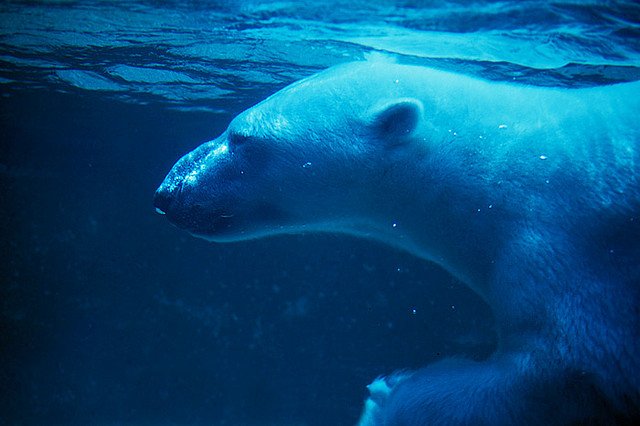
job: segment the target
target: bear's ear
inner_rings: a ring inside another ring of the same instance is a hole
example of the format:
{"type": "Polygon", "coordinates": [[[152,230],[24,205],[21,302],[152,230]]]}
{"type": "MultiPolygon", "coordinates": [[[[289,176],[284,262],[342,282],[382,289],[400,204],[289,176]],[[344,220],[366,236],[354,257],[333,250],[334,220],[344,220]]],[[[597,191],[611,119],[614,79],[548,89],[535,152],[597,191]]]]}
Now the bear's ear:
{"type": "Polygon", "coordinates": [[[400,138],[408,135],[413,132],[418,125],[423,114],[423,105],[419,100],[411,98],[400,98],[385,103],[373,109],[370,115],[370,125],[378,135],[396,138],[400,138]]]}

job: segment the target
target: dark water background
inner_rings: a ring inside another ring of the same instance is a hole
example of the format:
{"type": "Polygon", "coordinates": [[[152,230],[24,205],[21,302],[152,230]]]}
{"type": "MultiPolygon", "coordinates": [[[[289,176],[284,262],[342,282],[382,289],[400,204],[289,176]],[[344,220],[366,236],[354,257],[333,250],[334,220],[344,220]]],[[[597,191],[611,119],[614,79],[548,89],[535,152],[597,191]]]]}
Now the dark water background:
{"type": "Polygon", "coordinates": [[[394,54],[402,61],[455,70],[492,79],[550,86],[579,87],[640,79],[640,9],[636,2],[430,1],[349,1],[321,2],[269,1],[150,2],[100,1],[2,2],[0,15],[0,424],[93,424],[350,425],[356,421],[370,380],[399,368],[414,368],[450,355],[485,358],[496,345],[491,312],[480,299],[438,267],[377,244],[334,235],[301,235],[225,245],[207,244],[172,227],[152,209],[151,195],[177,157],[219,134],[234,115],[295,80],[337,63],[361,59],[372,52],[394,54]]]}

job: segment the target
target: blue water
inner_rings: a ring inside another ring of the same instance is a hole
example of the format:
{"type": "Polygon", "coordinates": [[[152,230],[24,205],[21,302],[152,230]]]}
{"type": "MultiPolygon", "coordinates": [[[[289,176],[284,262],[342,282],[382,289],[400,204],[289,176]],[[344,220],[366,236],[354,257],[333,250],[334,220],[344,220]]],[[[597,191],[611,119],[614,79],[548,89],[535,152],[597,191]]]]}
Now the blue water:
{"type": "Polygon", "coordinates": [[[3,2],[0,6],[0,368],[0,424],[97,424],[354,425],[372,378],[399,368],[415,368],[450,355],[485,359],[495,347],[494,321],[485,303],[438,267],[385,247],[340,236],[292,236],[227,245],[205,244],[170,226],[151,207],[153,192],[177,157],[219,134],[234,115],[288,84],[332,65],[380,54],[395,56],[398,61],[447,69],[494,80],[546,86],[577,87],[640,80],[640,8],[635,2],[447,1],[285,1],[133,2],[97,1],[3,2]]]}

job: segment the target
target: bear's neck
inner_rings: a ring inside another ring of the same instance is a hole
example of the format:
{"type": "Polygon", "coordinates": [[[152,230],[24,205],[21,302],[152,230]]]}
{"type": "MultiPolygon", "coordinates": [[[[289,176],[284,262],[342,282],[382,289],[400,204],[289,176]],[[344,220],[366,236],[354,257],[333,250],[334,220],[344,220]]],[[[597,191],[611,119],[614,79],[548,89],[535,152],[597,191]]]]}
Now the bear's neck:
{"type": "Polygon", "coordinates": [[[438,264],[485,298],[489,296],[490,288],[490,281],[500,249],[508,238],[508,229],[504,229],[504,222],[495,219],[507,214],[502,206],[486,198],[480,191],[468,193],[460,192],[455,184],[449,185],[441,184],[427,195],[419,189],[423,188],[413,180],[415,186],[409,188],[397,186],[388,188],[378,193],[385,193],[385,199],[375,201],[377,214],[372,225],[359,234],[374,238],[386,244],[409,252],[414,255],[438,264]]]}

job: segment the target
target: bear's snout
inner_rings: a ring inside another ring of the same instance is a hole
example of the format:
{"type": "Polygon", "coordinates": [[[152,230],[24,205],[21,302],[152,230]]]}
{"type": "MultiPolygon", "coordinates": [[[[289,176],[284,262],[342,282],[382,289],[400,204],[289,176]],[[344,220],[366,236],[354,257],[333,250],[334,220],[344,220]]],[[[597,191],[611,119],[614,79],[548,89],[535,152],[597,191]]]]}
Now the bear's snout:
{"type": "Polygon", "coordinates": [[[233,215],[227,211],[234,203],[234,186],[225,183],[241,178],[244,174],[232,164],[226,140],[219,139],[204,143],[178,160],[155,192],[153,202],[156,212],[163,215],[175,226],[199,234],[208,234],[214,229],[218,229],[228,222],[233,215]]]}
{"type": "Polygon", "coordinates": [[[196,208],[197,206],[185,205],[184,201],[181,196],[181,185],[170,185],[165,182],[156,190],[153,199],[153,204],[157,213],[165,215],[170,222],[181,229],[188,229],[192,227],[192,223],[194,216],[199,216],[196,208]]]}
{"type": "Polygon", "coordinates": [[[172,223],[177,210],[180,210],[180,200],[179,200],[184,182],[184,176],[174,167],[154,193],[153,204],[157,213],[164,215],[166,215],[172,223]]]}
{"type": "Polygon", "coordinates": [[[173,201],[173,195],[170,190],[167,189],[165,185],[163,185],[157,189],[154,195],[153,202],[154,207],[159,214],[166,214],[169,210],[173,201]]]}
{"type": "Polygon", "coordinates": [[[180,203],[181,194],[185,185],[194,186],[198,178],[199,174],[206,170],[206,161],[212,159],[212,141],[204,144],[182,157],[174,166],[154,194],[153,203],[157,212],[161,214],[165,214],[171,219],[176,210],[180,210],[180,203]]]}

